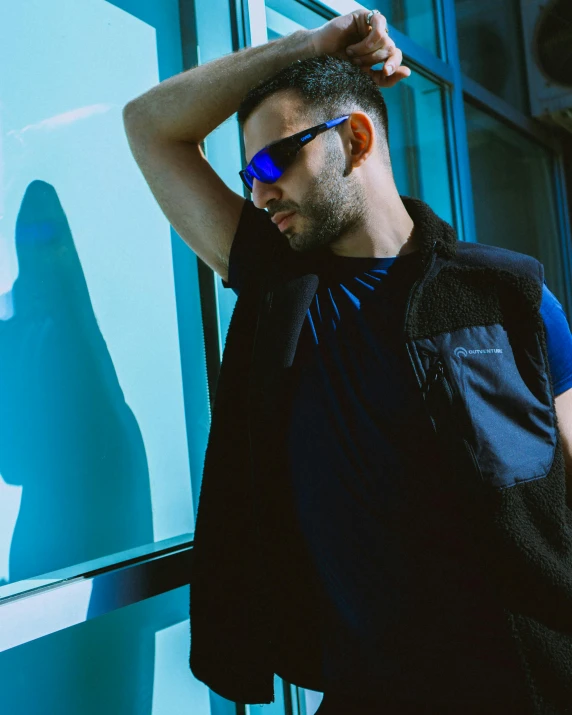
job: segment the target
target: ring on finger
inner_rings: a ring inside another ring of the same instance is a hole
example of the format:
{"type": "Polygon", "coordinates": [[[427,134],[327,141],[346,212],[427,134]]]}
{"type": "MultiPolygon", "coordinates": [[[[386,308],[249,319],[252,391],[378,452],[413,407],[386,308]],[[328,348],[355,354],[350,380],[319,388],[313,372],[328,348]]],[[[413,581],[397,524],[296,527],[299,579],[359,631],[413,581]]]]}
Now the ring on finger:
{"type": "Polygon", "coordinates": [[[366,17],[366,24],[370,26],[371,28],[371,19],[374,14],[381,14],[379,10],[375,9],[371,11],[370,11],[366,17]]]}
{"type": "MultiPolygon", "coordinates": [[[[371,21],[372,16],[375,14],[381,14],[379,10],[375,9],[371,11],[370,11],[366,17],[366,24],[371,28],[372,28],[371,21]]],[[[388,35],[389,31],[387,25],[385,31],[388,35]]]]}

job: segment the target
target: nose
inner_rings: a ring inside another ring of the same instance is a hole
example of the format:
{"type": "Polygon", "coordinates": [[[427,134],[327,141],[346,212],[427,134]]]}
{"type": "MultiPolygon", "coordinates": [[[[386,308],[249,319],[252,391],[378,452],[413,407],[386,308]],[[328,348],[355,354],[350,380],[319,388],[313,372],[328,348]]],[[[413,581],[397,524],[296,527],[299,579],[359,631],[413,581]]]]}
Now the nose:
{"type": "Polygon", "coordinates": [[[252,191],[252,201],[257,208],[266,209],[268,202],[272,199],[276,199],[281,197],[282,193],[276,183],[272,184],[268,184],[260,181],[254,177],[252,191]]]}

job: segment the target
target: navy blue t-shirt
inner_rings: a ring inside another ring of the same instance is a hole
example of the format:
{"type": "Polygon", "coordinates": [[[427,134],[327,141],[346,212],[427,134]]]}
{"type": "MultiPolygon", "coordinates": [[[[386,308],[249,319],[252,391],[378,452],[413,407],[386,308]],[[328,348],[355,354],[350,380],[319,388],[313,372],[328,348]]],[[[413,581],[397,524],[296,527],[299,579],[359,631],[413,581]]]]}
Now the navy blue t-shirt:
{"type": "MultiPolygon", "coordinates": [[[[404,345],[402,336],[405,302],[419,268],[419,252],[385,258],[341,257],[329,252],[314,268],[321,280],[303,325],[295,355],[296,381],[292,388],[287,444],[289,471],[298,522],[324,589],[324,613],[328,623],[324,663],[325,691],[383,702],[384,698],[422,702],[467,702],[500,703],[513,698],[521,681],[484,575],[469,567],[472,546],[462,511],[444,480],[441,458],[404,345]]],[[[236,293],[264,270],[271,242],[285,239],[264,213],[247,200],[231,250],[228,284],[236,293]]],[[[563,309],[545,284],[541,309],[547,330],[549,359],[556,395],[572,387],[572,336],[563,309]]]]}

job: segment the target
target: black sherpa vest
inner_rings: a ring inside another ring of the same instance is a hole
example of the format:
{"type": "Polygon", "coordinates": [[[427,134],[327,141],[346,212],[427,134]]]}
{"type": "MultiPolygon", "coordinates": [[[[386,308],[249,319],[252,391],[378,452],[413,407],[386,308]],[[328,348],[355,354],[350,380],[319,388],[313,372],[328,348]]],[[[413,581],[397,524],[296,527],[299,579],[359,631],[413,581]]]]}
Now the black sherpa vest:
{"type": "MultiPolygon", "coordinates": [[[[454,229],[419,199],[400,197],[415,224],[420,243],[419,274],[411,288],[403,316],[403,341],[432,425],[450,467],[443,476],[465,506],[480,565],[488,575],[522,673],[532,715],[572,713],[572,512],[567,504],[564,455],[557,424],[543,321],[540,312],[544,274],[542,263],[527,255],[496,247],[458,241],[454,229]]],[[[280,436],[285,433],[283,415],[298,337],[320,279],[312,270],[311,254],[296,254],[285,239],[274,246],[265,280],[239,294],[228,330],[215,399],[196,522],[190,590],[191,645],[190,666],[194,675],[222,697],[242,703],[259,704],[274,702],[274,673],[299,686],[321,691],[321,628],[317,586],[300,534],[293,525],[280,436]]]]}

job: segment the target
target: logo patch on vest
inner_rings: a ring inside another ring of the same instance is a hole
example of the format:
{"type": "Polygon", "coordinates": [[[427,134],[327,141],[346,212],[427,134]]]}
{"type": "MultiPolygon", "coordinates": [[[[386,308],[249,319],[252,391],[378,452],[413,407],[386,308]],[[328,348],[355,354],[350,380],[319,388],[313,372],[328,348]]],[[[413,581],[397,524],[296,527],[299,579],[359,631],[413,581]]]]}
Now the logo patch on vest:
{"type": "Polygon", "coordinates": [[[468,350],[461,346],[454,349],[454,353],[456,357],[465,357],[469,354],[490,353],[503,353],[503,350],[499,348],[481,349],[474,349],[468,350]]]}
{"type": "Polygon", "coordinates": [[[451,439],[455,430],[468,445],[483,483],[498,489],[510,488],[520,483],[544,477],[549,473],[555,453],[557,433],[546,359],[536,332],[526,344],[510,339],[504,325],[498,323],[484,326],[477,325],[416,340],[414,352],[418,354],[420,374],[428,384],[427,395],[435,390],[436,400],[426,402],[432,419],[451,439]]]}

